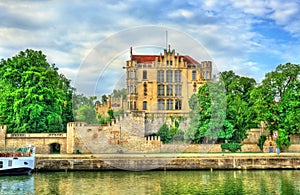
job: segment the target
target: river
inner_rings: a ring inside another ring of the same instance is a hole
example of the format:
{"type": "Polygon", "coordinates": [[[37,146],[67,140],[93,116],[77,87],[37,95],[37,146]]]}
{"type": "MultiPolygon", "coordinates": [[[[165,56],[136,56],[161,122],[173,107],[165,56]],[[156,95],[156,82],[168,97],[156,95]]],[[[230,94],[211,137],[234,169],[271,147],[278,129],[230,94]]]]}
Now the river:
{"type": "Polygon", "coordinates": [[[237,171],[218,171],[158,171],[136,172],[119,171],[91,172],[51,172],[35,173],[30,176],[22,176],[0,177],[0,194],[36,194],[40,195],[47,194],[101,194],[123,194],[127,195],[136,194],[257,194],[300,194],[300,171],[296,170],[281,170],[237,171]]]}

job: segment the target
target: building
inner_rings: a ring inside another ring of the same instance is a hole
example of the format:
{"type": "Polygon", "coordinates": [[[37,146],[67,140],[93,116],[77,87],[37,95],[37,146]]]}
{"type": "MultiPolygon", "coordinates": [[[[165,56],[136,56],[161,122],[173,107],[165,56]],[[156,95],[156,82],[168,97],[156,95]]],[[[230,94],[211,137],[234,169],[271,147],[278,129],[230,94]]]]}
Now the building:
{"type": "Polygon", "coordinates": [[[199,62],[187,55],[182,55],[176,54],[174,49],[172,50],[170,48],[164,50],[163,54],[157,55],[137,55],[132,53],[132,47],[130,50],[130,59],[126,61],[127,105],[127,112],[136,111],[142,111],[147,114],[156,113],[180,114],[189,112],[189,108],[188,101],[191,96],[196,93],[199,87],[212,78],[212,61],[205,61],[199,62]]]}

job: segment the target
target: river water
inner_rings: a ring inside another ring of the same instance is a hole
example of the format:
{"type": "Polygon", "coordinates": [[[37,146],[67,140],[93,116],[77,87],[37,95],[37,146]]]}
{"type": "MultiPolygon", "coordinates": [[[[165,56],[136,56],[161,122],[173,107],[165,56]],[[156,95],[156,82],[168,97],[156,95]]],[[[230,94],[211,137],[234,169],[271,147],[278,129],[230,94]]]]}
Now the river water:
{"type": "Polygon", "coordinates": [[[260,171],[158,171],[136,172],[119,171],[91,172],[59,172],[35,173],[30,176],[20,176],[0,177],[0,194],[52,194],[110,194],[108,195],[121,194],[129,195],[136,194],[257,194],[282,194],[286,195],[291,194],[300,194],[300,171],[296,170],[264,170],[260,171]]]}

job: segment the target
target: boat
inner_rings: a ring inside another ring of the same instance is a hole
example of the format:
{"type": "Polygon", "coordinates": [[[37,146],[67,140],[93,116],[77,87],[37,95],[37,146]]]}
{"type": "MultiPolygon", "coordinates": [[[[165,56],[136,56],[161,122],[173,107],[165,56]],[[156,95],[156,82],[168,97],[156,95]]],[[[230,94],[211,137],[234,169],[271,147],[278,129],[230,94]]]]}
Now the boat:
{"type": "Polygon", "coordinates": [[[30,146],[24,148],[20,148],[13,152],[5,151],[0,151],[0,176],[17,175],[29,175],[34,168],[35,166],[35,147],[31,145],[28,145],[30,146]]]}

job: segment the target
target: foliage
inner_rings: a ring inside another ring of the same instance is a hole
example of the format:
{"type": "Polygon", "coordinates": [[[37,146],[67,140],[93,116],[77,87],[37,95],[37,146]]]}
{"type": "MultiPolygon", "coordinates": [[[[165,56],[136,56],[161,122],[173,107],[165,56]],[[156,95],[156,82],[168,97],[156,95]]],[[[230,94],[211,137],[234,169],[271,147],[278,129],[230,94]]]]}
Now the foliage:
{"type": "Polygon", "coordinates": [[[123,114],[124,114],[124,109],[120,109],[120,110],[115,112],[115,110],[113,113],[114,117],[117,117],[123,114]]]}
{"type": "Polygon", "coordinates": [[[128,89],[124,88],[119,90],[114,89],[112,94],[110,95],[114,98],[122,98],[124,101],[126,99],[127,91],[127,90],[128,89]]]}
{"type": "Polygon", "coordinates": [[[158,131],[156,135],[160,136],[161,141],[165,144],[168,143],[172,142],[173,143],[177,143],[184,142],[184,132],[180,129],[179,128],[179,123],[178,118],[173,117],[175,116],[170,116],[171,122],[170,126],[168,126],[165,122],[162,126],[158,131]]]}
{"type": "Polygon", "coordinates": [[[97,97],[95,96],[87,97],[82,94],[74,94],[73,97],[73,105],[74,115],[75,121],[85,122],[89,124],[94,124],[98,123],[97,119],[96,114],[95,102],[97,97]]]}
{"type": "Polygon", "coordinates": [[[226,71],[220,73],[220,78],[224,83],[226,91],[226,99],[227,103],[226,116],[226,121],[231,125],[234,130],[231,137],[229,141],[231,142],[235,142],[239,143],[244,140],[247,136],[247,130],[254,127],[257,127],[257,123],[254,122],[256,117],[254,113],[253,106],[253,102],[250,101],[250,93],[254,88],[256,84],[255,80],[253,78],[243,77],[237,75],[232,71],[226,71]]]}
{"type": "Polygon", "coordinates": [[[286,63],[286,64],[277,66],[275,70],[266,74],[264,79],[261,84],[261,85],[254,89],[251,94],[252,101],[254,102],[255,110],[257,117],[257,121],[264,121],[268,130],[272,133],[277,130],[279,137],[276,139],[277,147],[289,147],[290,144],[289,139],[290,134],[300,134],[300,110],[299,112],[300,103],[299,99],[300,95],[300,77],[299,79],[300,66],[296,64],[286,63]]]}
{"type": "Polygon", "coordinates": [[[197,94],[192,96],[189,101],[189,103],[191,110],[190,115],[191,119],[190,126],[185,133],[185,138],[189,140],[193,143],[205,142],[218,139],[222,141],[239,143],[246,138],[248,129],[256,125],[252,123],[254,116],[251,108],[253,103],[249,102],[250,92],[254,87],[255,83],[255,79],[237,76],[233,71],[226,71],[221,73],[220,74],[220,80],[216,82],[207,83],[200,87],[197,94]]]}
{"type": "Polygon", "coordinates": [[[2,59],[0,63],[0,73],[1,77],[0,82],[0,124],[6,124],[8,128],[8,132],[19,133],[57,132],[61,132],[66,131],[67,122],[73,121],[72,106],[72,95],[74,90],[70,85],[70,81],[62,75],[58,74],[58,68],[53,64],[50,65],[47,61],[45,55],[40,51],[36,51],[28,49],[26,51],[22,51],[17,55],[6,60],[2,59]]]}
{"type": "Polygon", "coordinates": [[[115,117],[114,118],[114,113],[112,109],[109,109],[108,112],[107,112],[110,119],[114,119],[115,117]]]}
{"type": "Polygon", "coordinates": [[[163,143],[164,144],[169,143],[170,139],[171,141],[170,131],[169,133],[169,128],[165,122],[160,128],[157,133],[158,136],[160,136],[160,138],[163,143]]]}
{"type": "MultiPolygon", "coordinates": [[[[200,87],[197,95],[193,95],[189,101],[189,103],[191,110],[190,115],[191,119],[190,126],[185,133],[185,139],[194,143],[200,143],[204,138],[213,139],[217,139],[221,130],[222,130],[226,112],[223,110],[226,109],[226,105],[224,93],[222,93],[222,83],[219,82],[215,83],[207,83],[201,87],[200,87]]],[[[228,132],[227,129],[223,129],[223,136],[226,137],[228,132]]]]}
{"type": "Polygon", "coordinates": [[[289,136],[288,132],[283,129],[279,129],[278,132],[278,138],[275,139],[276,144],[276,148],[281,148],[286,147],[288,148],[291,144],[289,140],[289,136]]]}
{"type": "Polygon", "coordinates": [[[108,97],[109,96],[103,95],[102,94],[101,101],[102,99],[102,104],[103,104],[107,103],[108,97]]]}
{"type": "Polygon", "coordinates": [[[221,146],[223,153],[225,150],[229,150],[231,152],[237,152],[238,150],[241,151],[242,144],[238,143],[231,142],[233,143],[222,143],[221,146]]]}
{"type": "Polygon", "coordinates": [[[106,124],[110,122],[111,122],[112,119],[116,119],[114,118],[124,113],[124,110],[123,109],[119,110],[121,111],[115,112],[111,109],[109,110],[108,110],[107,114],[109,115],[107,116],[103,116],[105,115],[98,114],[98,123],[101,124],[106,124]]]}
{"type": "Polygon", "coordinates": [[[105,115],[98,114],[97,118],[98,116],[98,123],[101,124],[108,124],[106,123],[110,122],[108,117],[104,116],[105,115]]]}
{"type": "Polygon", "coordinates": [[[258,140],[257,146],[260,148],[261,152],[263,152],[263,147],[265,142],[267,138],[266,139],[266,135],[263,134],[263,136],[262,134],[258,140]]]}

